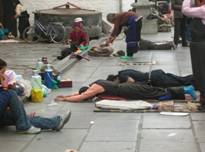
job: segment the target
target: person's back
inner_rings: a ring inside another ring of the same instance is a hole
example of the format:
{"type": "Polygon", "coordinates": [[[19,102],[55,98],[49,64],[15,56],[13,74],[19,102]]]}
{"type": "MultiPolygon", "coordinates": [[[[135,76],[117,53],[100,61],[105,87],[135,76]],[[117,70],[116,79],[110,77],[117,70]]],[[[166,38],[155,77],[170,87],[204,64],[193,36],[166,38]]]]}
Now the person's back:
{"type": "Polygon", "coordinates": [[[136,81],[143,82],[147,81],[148,77],[148,73],[145,73],[131,69],[125,69],[127,70],[122,70],[118,72],[118,75],[120,83],[126,82],[128,78],[129,77],[130,77],[136,81]]]}

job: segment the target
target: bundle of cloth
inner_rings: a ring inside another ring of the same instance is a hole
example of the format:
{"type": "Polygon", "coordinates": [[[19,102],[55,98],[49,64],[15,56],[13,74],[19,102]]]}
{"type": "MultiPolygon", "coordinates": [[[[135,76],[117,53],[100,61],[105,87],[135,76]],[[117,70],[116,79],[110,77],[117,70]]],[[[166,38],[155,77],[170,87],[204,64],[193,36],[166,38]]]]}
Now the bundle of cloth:
{"type": "Polygon", "coordinates": [[[113,53],[114,49],[112,47],[105,44],[101,44],[98,46],[93,46],[88,52],[88,53],[90,56],[101,57],[108,57],[113,53]]]}

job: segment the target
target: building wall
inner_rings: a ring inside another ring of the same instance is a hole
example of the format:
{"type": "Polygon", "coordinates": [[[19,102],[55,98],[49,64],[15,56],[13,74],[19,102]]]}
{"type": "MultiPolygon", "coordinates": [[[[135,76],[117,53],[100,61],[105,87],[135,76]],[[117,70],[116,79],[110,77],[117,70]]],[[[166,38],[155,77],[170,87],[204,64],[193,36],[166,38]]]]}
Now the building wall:
{"type": "MultiPolygon", "coordinates": [[[[69,2],[74,4],[82,8],[86,9],[90,9],[99,11],[103,13],[103,16],[106,16],[107,13],[119,12],[120,6],[119,4],[120,0],[69,0],[69,2]]],[[[68,1],[66,0],[20,0],[30,13],[36,10],[38,10],[52,8],[59,5],[65,4],[68,1]]],[[[130,8],[130,4],[134,2],[134,0],[122,0],[123,5],[122,7],[124,12],[130,8]]]]}

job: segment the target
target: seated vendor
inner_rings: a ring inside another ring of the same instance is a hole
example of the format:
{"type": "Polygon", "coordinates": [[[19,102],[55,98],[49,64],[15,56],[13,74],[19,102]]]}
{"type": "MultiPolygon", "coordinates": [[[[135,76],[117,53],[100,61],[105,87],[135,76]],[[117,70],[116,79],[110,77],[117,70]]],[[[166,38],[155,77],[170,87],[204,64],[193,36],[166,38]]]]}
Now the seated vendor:
{"type": "Polygon", "coordinates": [[[73,52],[77,51],[78,49],[82,50],[88,45],[89,41],[88,35],[84,32],[83,27],[83,26],[82,22],[74,22],[71,33],[69,34],[69,38],[67,39],[67,43],[70,44],[70,47],[67,47],[62,50],[61,55],[61,56],[56,57],[60,60],[64,58],[73,52]]]}
{"type": "Polygon", "coordinates": [[[157,87],[153,87],[149,85],[140,83],[125,83],[119,84],[111,81],[103,80],[97,80],[88,87],[84,87],[80,89],[79,93],[78,93],[71,95],[63,96],[61,95],[56,97],[55,100],[57,101],[76,102],[80,102],[94,97],[98,95],[111,96],[116,96],[127,99],[141,100],[148,99],[166,100],[173,99],[185,99],[185,94],[190,94],[195,101],[196,97],[196,94],[194,89],[192,86],[182,87],[167,88],[167,89],[157,87]]]}
{"type": "Polygon", "coordinates": [[[46,130],[53,130],[58,131],[62,129],[65,124],[69,120],[70,116],[71,115],[70,110],[66,111],[64,115],[63,116],[59,115],[57,115],[51,118],[47,118],[38,116],[27,116],[23,103],[18,97],[15,91],[9,88],[8,85],[7,76],[5,75],[6,67],[7,69],[7,64],[4,60],[0,59],[0,126],[6,126],[13,125],[16,127],[16,131],[19,133],[34,134],[40,133],[41,129],[46,130]]]}

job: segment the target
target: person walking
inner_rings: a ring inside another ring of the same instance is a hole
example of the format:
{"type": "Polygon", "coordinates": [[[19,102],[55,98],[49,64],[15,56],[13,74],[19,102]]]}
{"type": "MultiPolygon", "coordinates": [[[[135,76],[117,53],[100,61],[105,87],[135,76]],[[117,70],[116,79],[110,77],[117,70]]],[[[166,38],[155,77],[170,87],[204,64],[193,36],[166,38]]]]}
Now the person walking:
{"type": "Polygon", "coordinates": [[[181,36],[182,42],[182,46],[184,47],[188,46],[186,39],[186,16],[182,14],[181,9],[182,11],[182,6],[183,0],[171,0],[172,9],[174,10],[174,42],[176,46],[179,44],[179,39],[181,36]]]}
{"type": "Polygon", "coordinates": [[[200,101],[201,103],[201,107],[199,107],[203,110],[205,110],[205,68],[204,70],[205,64],[205,50],[204,52],[205,44],[205,1],[203,0],[198,0],[194,1],[190,0],[184,0],[182,7],[182,12],[187,16],[192,17],[191,26],[191,35],[192,37],[190,45],[191,60],[192,64],[192,69],[194,77],[196,89],[197,89],[200,91],[201,95],[200,101]]]}

